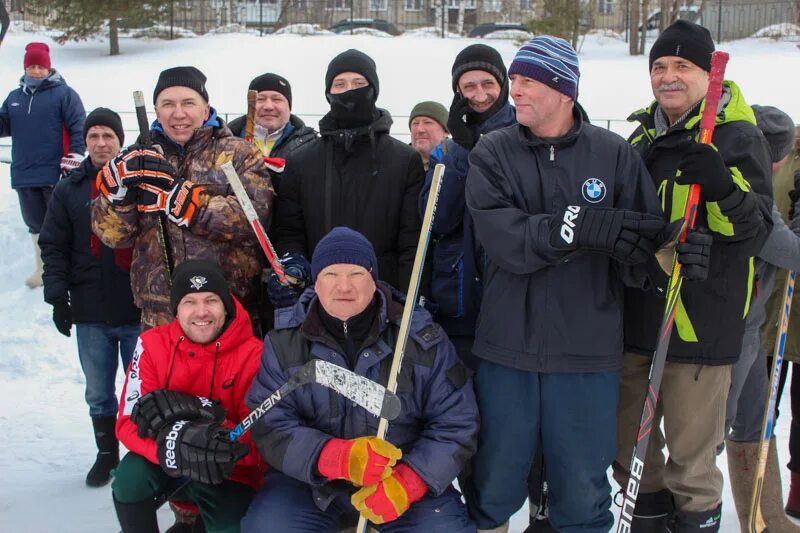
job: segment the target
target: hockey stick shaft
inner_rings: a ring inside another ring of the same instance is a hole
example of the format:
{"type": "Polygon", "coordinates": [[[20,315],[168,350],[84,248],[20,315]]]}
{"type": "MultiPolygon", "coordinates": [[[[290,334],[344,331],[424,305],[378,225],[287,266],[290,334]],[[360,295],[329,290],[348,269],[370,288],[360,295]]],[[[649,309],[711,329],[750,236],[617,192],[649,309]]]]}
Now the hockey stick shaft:
{"type": "MultiPolygon", "coordinates": [[[[775,345],[771,369],[770,385],[762,423],[761,440],[759,444],[758,458],[753,485],[753,489],[748,524],[751,533],[759,533],[766,530],[766,524],[760,509],[760,501],[763,489],[770,443],[774,430],[779,383],[783,364],[785,345],[788,333],[789,320],[791,311],[796,272],[791,271],[788,276],[780,309],[779,326],[776,334],[775,345]]],[[[759,364],[758,360],[753,364],[759,364]]]]}
{"type": "MultiPolygon", "coordinates": [[[[433,173],[431,186],[424,215],[405,303],[386,388],[392,392],[396,391],[398,375],[400,371],[409,331],[411,319],[419,297],[419,291],[425,258],[429,245],[433,218],[435,214],[442,178],[445,168],[443,164],[437,164],[433,173]]],[[[388,422],[387,418],[381,418],[377,432],[377,438],[385,439],[388,429],[388,422]]],[[[364,533],[367,525],[367,520],[361,514],[355,533],[364,533]]]]}
{"type": "Polygon", "coordinates": [[[300,284],[300,280],[292,276],[286,274],[284,269],[277,257],[275,250],[264,229],[260,221],[257,213],[238,175],[231,162],[227,162],[221,167],[227,178],[231,187],[241,206],[271,267],[281,283],[285,285],[292,285],[296,286],[300,284]]]}
{"type": "Polygon", "coordinates": [[[245,140],[249,143],[253,143],[254,138],[255,116],[255,111],[257,95],[257,91],[253,90],[248,90],[247,97],[247,111],[245,129],[245,140]]]}
{"type": "MultiPolygon", "coordinates": [[[[166,276],[167,286],[171,288],[171,280],[173,265],[167,231],[166,224],[166,215],[159,212],[156,222],[156,227],[157,235],[167,275],[166,276]]],[[[142,91],[134,91],[133,96],[137,121],[139,132],[139,142],[148,147],[152,145],[152,137],[146,110],[144,96],[142,91]]]]}
{"type": "MultiPolygon", "coordinates": [[[[674,252],[665,308],[658,334],[656,348],[652,360],[642,413],[629,469],[629,478],[623,493],[623,499],[617,529],[617,533],[629,533],[645,464],[646,452],[656,419],[655,415],[659,392],[682,285],[681,265],[674,252]]],[[[717,51],[712,54],[712,65],[704,108],[701,120],[699,142],[710,145],[713,134],[725,70],[729,57],[728,53],[717,51]]],[[[694,226],[699,205],[700,186],[693,184],[690,188],[684,214],[685,228],[680,237],[681,242],[685,241],[687,231],[694,226]]]]}

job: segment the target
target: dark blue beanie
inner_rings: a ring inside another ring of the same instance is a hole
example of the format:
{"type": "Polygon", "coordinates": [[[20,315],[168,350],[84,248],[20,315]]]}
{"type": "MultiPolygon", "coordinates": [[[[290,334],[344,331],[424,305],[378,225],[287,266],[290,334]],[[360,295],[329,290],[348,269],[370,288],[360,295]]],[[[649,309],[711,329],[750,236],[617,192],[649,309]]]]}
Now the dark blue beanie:
{"type": "Polygon", "coordinates": [[[318,275],[325,267],[335,264],[352,264],[362,266],[370,272],[374,280],[378,280],[378,268],[377,259],[372,245],[364,235],[349,228],[340,226],[333,229],[319,241],[314,251],[311,264],[312,278],[315,282],[318,275]]]}

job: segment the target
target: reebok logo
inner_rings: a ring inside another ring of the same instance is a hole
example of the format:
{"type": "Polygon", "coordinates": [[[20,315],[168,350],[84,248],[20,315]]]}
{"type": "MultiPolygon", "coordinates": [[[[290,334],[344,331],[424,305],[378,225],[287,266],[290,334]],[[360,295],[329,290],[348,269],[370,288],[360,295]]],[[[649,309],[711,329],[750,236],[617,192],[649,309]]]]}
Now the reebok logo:
{"type": "Polygon", "coordinates": [[[213,407],[213,402],[210,400],[204,397],[198,396],[198,400],[201,402],[201,406],[206,408],[213,407]]]}
{"type": "Polygon", "coordinates": [[[177,438],[180,431],[187,422],[186,420],[181,420],[176,422],[175,422],[165,439],[165,445],[166,449],[165,456],[165,468],[177,470],[176,457],[176,453],[175,451],[177,438]]]}
{"type": "Polygon", "coordinates": [[[577,218],[580,211],[580,206],[568,206],[563,215],[563,223],[560,230],[560,236],[567,244],[572,244],[574,237],[575,219],[577,218]]]}

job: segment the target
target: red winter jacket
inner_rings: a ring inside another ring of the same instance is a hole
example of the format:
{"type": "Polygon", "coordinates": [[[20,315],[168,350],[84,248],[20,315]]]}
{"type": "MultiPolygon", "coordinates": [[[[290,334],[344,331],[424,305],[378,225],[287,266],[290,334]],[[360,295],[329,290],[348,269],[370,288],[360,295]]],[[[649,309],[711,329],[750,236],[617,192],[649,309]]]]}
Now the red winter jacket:
{"type": "MultiPolygon", "coordinates": [[[[227,415],[224,425],[234,428],[249,412],[244,400],[251,383],[259,368],[263,342],[253,336],[249,315],[235,297],[236,317],[215,343],[199,345],[186,338],[178,321],[148,330],[139,337],[121,395],[116,433],[120,441],[127,449],[144,457],[158,465],[156,442],[150,438],[140,438],[137,433],[137,427],[129,418],[137,399],[156,389],[168,389],[221,401],[227,415]]],[[[239,439],[250,446],[250,454],[239,460],[229,479],[251,486],[255,490],[259,489],[266,469],[266,465],[247,433],[239,439]]]]}

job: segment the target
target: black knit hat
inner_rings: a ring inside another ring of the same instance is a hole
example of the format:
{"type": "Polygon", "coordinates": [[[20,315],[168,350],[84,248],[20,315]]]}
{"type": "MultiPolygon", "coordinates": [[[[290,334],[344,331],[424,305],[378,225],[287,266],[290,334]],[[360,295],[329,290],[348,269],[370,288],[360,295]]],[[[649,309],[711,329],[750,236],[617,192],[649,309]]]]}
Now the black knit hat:
{"type": "Polygon", "coordinates": [[[452,87],[454,92],[458,92],[458,82],[460,77],[466,72],[474,70],[479,70],[487,72],[494,76],[501,87],[505,85],[507,78],[507,70],[502,58],[499,53],[495,48],[482,44],[473,44],[462,50],[456,57],[452,69],[452,87]]]}
{"type": "Polygon", "coordinates": [[[189,293],[210,292],[216,293],[221,299],[229,319],[235,316],[235,307],[228,283],[225,278],[224,273],[218,263],[208,260],[187,260],[180,264],[174,269],[170,297],[170,304],[173,314],[177,314],[177,307],[182,298],[189,293]]]}
{"type": "Polygon", "coordinates": [[[205,83],[207,78],[200,70],[192,66],[180,66],[167,69],[161,72],[158,79],[153,95],[153,101],[155,105],[158,94],[165,89],[174,86],[183,86],[194,90],[200,94],[207,103],[210,99],[206,89],[205,83]]]}
{"type": "Polygon", "coordinates": [[[84,141],[85,141],[90,128],[94,126],[105,126],[113,130],[119,140],[120,146],[124,146],[124,138],[125,138],[120,116],[112,110],[107,108],[99,107],[90,112],[84,123],[83,134],[84,141]]]}
{"type": "Polygon", "coordinates": [[[354,72],[363,75],[374,90],[374,98],[377,98],[379,91],[379,82],[376,70],[376,65],[373,59],[361,51],[354,49],[350,49],[341,53],[332,59],[328,66],[325,79],[326,83],[325,93],[329,93],[334,79],[337,75],[346,72],[354,72]]]}
{"type": "Polygon", "coordinates": [[[714,42],[708,29],[695,23],[679,19],[664,30],[654,43],[650,51],[649,60],[649,67],[651,71],[655,59],[666,56],[675,56],[687,59],[707,72],[711,71],[711,55],[715,49],[714,42]]]}
{"type": "Polygon", "coordinates": [[[761,130],[769,145],[771,157],[773,162],[778,162],[785,158],[790,152],[794,143],[795,133],[795,125],[791,117],[779,109],[771,106],[767,106],[751,105],[756,118],[758,128],[761,130]]]}
{"type": "Polygon", "coordinates": [[[251,81],[248,90],[254,90],[259,92],[264,91],[274,91],[283,95],[288,101],[289,108],[291,109],[292,105],[292,96],[291,87],[288,81],[283,77],[273,73],[266,73],[257,77],[251,81]]]}

